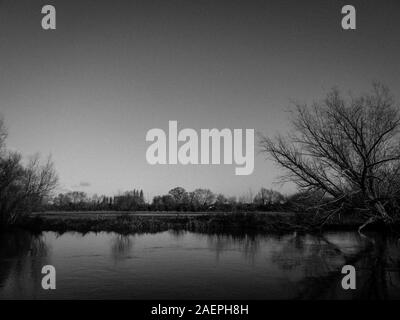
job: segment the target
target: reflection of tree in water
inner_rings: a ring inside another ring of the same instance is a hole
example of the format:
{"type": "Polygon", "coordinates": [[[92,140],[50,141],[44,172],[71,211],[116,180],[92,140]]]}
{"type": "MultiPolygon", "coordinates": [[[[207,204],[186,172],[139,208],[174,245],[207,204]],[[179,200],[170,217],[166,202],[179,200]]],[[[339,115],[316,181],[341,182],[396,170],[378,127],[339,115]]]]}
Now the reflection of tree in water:
{"type": "Polygon", "coordinates": [[[297,235],[297,233],[292,234],[294,235],[288,236],[284,236],[280,238],[282,244],[284,245],[274,252],[272,257],[273,261],[278,264],[281,269],[286,271],[290,271],[302,265],[306,249],[304,238],[297,235]]]}
{"type": "Polygon", "coordinates": [[[182,240],[185,235],[186,233],[187,235],[187,231],[182,229],[172,229],[168,231],[170,232],[169,233],[174,237],[176,241],[182,240]]]}
{"type": "Polygon", "coordinates": [[[253,261],[259,249],[260,245],[261,235],[243,234],[236,235],[218,234],[212,234],[207,235],[207,239],[208,247],[215,251],[217,260],[218,260],[223,252],[238,250],[244,253],[246,259],[253,261]]]}
{"type": "Polygon", "coordinates": [[[9,280],[13,281],[13,286],[18,289],[19,292],[27,292],[27,284],[32,282],[33,288],[31,289],[40,288],[41,278],[42,277],[41,270],[44,264],[48,264],[47,262],[49,250],[41,235],[34,235],[29,232],[20,230],[16,230],[11,232],[0,233],[0,288],[4,287],[5,283],[9,280]],[[29,277],[33,282],[28,281],[29,277]]]}
{"type": "Polygon", "coordinates": [[[399,240],[391,237],[381,234],[374,236],[370,253],[361,259],[358,264],[357,269],[361,270],[361,274],[362,280],[359,287],[360,294],[356,297],[364,299],[369,298],[377,299],[400,298],[400,263],[399,240]]]}
{"type": "Polygon", "coordinates": [[[121,234],[116,234],[116,236],[112,239],[111,250],[112,256],[115,261],[117,261],[123,259],[127,257],[131,251],[133,245],[132,236],[121,234]]]}
{"type": "Polygon", "coordinates": [[[325,238],[321,236],[316,236],[306,235],[300,236],[295,233],[292,237],[288,238],[286,244],[282,247],[281,251],[276,253],[274,259],[280,266],[283,270],[289,270],[301,267],[306,277],[316,277],[334,270],[339,264],[343,263],[343,257],[340,250],[337,246],[330,242],[325,238]]]}
{"type": "Polygon", "coordinates": [[[274,254],[273,259],[283,271],[297,272],[303,276],[295,286],[298,290],[297,298],[304,299],[326,299],[349,298],[380,299],[400,297],[400,255],[397,241],[380,235],[375,235],[369,240],[356,235],[351,239],[355,246],[359,248],[357,251],[349,253],[340,246],[330,241],[322,235],[316,236],[306,235],[302,236],[295,234],[292,238],[287,238],[284,246],[274,254]],[[347,264],[355,266],[357,274],[357,290],[344,291],[341,287],[341,281],[344,275],[340,273],[342,266],[347,264]]]}

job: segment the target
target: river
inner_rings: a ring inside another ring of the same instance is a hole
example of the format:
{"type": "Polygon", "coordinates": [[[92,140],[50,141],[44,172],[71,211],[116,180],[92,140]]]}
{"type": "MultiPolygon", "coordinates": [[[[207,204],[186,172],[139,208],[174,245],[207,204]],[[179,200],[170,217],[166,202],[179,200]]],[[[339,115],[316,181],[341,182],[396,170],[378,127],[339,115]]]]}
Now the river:
{"type": "Polygon", "coordinates": [[[172,231],[127,235],[103,232],[82,234],[73,232],[61,234],[46,232],[36,235],[23,230],[0,234],[0,299],[359,299],[400,299],[400,246],[397,238],[373,234],[364,237],[355,232],[329,232],[319,235],[296,234],[280,235],[263,235],[205,234],[182,231],[172,231]],[[343,290],[341,286],[341,269],[344,264],[353,264],[357,270],[356,290],[343,290]],[[56,270],[56,290],[43,290],[41,284],[43,275],[41,271],[44,265],[53,265],[56,270]]]}

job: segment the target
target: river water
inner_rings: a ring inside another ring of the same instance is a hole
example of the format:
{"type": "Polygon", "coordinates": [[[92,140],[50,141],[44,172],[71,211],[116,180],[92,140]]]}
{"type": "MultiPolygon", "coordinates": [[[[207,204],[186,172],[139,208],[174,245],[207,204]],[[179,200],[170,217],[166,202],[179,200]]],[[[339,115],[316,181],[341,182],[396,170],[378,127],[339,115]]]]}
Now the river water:
{"type": "Polygon", "coordinates": [[[400,298],[400,244],[397,238],[373,234],[364,237],[354,232],[332,232],[319,235],[302,235],[294,233],[282,236],[276,235],[255,235],[205,234],[182,231],[170,231],[148,234],[123,235],[115,233],[82,233],[69,232],[62,234],[47,232],[35,235],[25,231],[0,234],[0,299],[358,299],[396,299],[400,298]],[[341,269],[344,264],[354,265],[356,269],[356,290],[343,290],[341,269]],[[43,290],[41,284],[43,275],[41,271],[44,265],[53,265],[56,270],[56,290],[43,290]]]}

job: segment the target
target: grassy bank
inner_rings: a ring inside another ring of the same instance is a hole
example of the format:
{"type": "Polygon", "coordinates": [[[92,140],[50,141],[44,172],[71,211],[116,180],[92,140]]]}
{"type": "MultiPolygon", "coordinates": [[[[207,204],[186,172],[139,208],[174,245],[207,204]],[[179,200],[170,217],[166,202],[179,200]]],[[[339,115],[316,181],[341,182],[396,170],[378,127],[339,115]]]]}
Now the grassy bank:
{"type": "MultiPolygon", "coordinates": [[[[339,230],[356,230],[362,223],[361,219],[350,216],[331,219],[321,226],[318,219],[314,215],[305,213],[281,213],[277,212],[259,213],[178,213],[148,213],[92,212],[78,212],[74,213],[68,212],[50,212],[32,214],[24,219],[19,226],[23,228],[38,232],[43,231],[54,231],[61,232],[74,231],[86,233],[91,231],[95,232],[104,231],[123,233],[129,233],[158,232],[172,229],[199,232],[242,233],[261,233],[270,232],[281,233],[299,231],[339,230]]],[[[380,226],[372,226],[369,228],[376,228],[380,226]]]]}

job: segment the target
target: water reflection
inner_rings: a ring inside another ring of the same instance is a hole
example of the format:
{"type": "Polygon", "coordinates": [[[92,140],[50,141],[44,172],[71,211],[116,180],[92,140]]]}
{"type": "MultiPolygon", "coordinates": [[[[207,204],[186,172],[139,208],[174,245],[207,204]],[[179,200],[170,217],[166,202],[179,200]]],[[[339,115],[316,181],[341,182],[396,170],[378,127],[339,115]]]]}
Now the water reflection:
{"type": "Polygon", "coordinates": [[[215,257],[218,262],[221,255],[229,251],[236,251],[241,252],[244,258],[249,261],[253,262],[259,250],[261,239],[262,241],[263,237],[254,235],[237,235],[217,234],[207,235],[207,244],[209,248],[215,252],[215,257]]]}
{"type": "Polygon", "coordinates": [[[399,244],[398,239],[394,239],[383,235],[376,235],[371,241],[370,250],[370,254],[365,255],[360,258],[359,266],[363,271],[362,276],[363,280],[359,298],[387,299],[397,295],[398,298],[400,291],[400,267],[399,244]]]}
{"type": "Polygon", "coordinates": [[[352,232],[327,233],[319,235],[290,234],[284,235],[220,234],[204,234],[173,230],[173,231],[149,234],[124,235],[113,233],[89,233],[84,235],[76,233],[66,233],[61,235],[51,232],[35,235],[22,231],[0,234],[0,299],[19,298],[72,298],[107,299],[112,298],[153,299],[351,299],[385,299],[400,298],[400,255],[398,239],[384,235],[372,234],[362,237],[352,232]],[[50,292],[41,289],[41,267],[46,264],[53,264],[57,270],[57,290],[50,292]],[[344,291],[340,285],[342,277],[340,270],[345,263],[355,265],[357,272],[357,290],[344,291]]]}
{"type": "Polygon", "coordinates": [[[43,265],[48,264],[48,257],[50,248],[41,235],[34,235],[25,231],[18,230],[14,232],[0,233],[0,290],[3,288],[8,288],[11,297],[17,297],[24,298],[32,293],[31,289],[41,284],[41,270],[43,265]]]}
{"type": "Polygon", "coordinates": [[[132,250],[133,242],[133,236],[126,235],[121,234],[117,234],[112,238],[111,243],[111,251],[113,259],[117,262],[118,261],[125,258],[129,255],[132,250]]]}

